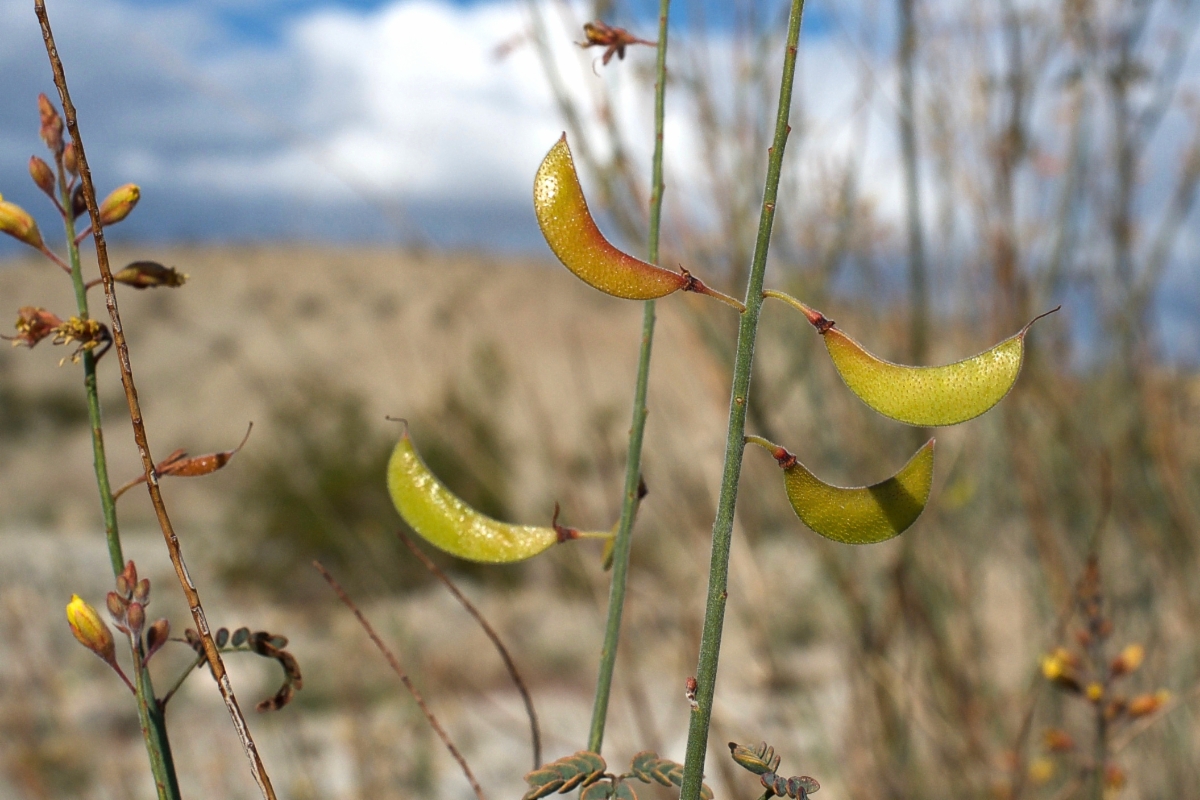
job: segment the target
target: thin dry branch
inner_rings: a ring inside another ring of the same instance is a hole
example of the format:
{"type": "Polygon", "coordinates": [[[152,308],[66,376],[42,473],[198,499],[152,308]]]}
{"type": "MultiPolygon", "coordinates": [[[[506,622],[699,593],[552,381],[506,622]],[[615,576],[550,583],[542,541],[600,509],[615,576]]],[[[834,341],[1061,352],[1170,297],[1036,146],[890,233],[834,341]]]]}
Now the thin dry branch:
{"type": "Polygon", "coordinates": [[[55,44],[44,1],[35,0],[35,9],[62,104],[66,123],[76,149],[79,173],[94,233],[93,237],[120,368],[122,383],[128,404],[135,439],[142,462],[151,499],[173,564],[203,644],[206,656],[262,794],[266,800],[275,800],[275,793],[237,701],[206,619],[199,596],[185,565],[179,544],[162,498],[153,460],[150,453],[136,388],[134,384],[128,350],[114,292],[114,283],[93,182],[77,123],[76,111],[69,94],[64,69],[55,44]]]}
{"type": "Polygon", "coordinates": [[[486,800],[481,787],[466,761],[430,709],[392,651],[385,645],[369,622],[342,587],[320,562],[313,560],[313,566],[329,584],[338,597],[350,610],[410,693],[426,717],[430,725],[459,765],[472,788],[478,800],[486,800]]]}
{"type": "Polygon", "coordinates": [[[533,766],[535,770],[541,766],[541,739],[539,723],[531,696],[510,654],[497,633],[476,608],[459,590],[451,580],[403,531],[398,529],[395,533],[431,574],[445,585],[450,592],[477,622],[496,648],[517,689],[523,700],[530,723],[533,758],[533,766]]]}

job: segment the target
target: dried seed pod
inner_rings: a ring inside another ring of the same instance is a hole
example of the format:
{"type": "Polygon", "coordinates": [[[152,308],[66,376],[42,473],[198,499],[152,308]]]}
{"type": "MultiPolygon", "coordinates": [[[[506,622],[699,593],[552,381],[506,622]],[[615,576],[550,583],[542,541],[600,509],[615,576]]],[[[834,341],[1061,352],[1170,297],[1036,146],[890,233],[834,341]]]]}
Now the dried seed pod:
{"type": "Polygon", "coordinates": [[[738,301],[712,289],[686,271],[676,273],[628,255],[611,244],[599,230],[588,208],[564,134],[548,153],[539,167],[534,180],[534,206],[539,225],[550,248],[563,264],[578,277],[593,287],[610,295],[627,299],[644,300],[656,299],[680,290],[706,294],[744,311],[744,306],[738,301]]]}
{"type": "Polygon", "coordinates": [[[504,523],[479,513],[451,492],[427,467],[415,449],[405,426],[404,431],[390,459],[387,471],[388,489],[396,509],[413,530],[438,548],[463,559],[486,563],[509,563],[527,559],[560,542],[576,538],[608,538],[610,533],[581,532],[557,524],[557,512],[550,528],[504,523]]]}
{"type": "Polygon", "coordinates": [[[768,450],[784,470],[786,491],[792,506],[798,517],[813,531],[833,540],[849,544],[866,544],[884,541],[900,534],[914,523],[924,509],[931,489],[934,463],[934,440],[930,439],[894,477],[870,486],[848,488],[834,486],[820,481],[787,450],[756,436],[746,436],[746,442],[758,444],[768,450]]]}
{"type": "Polygon", "coordinates": [[[183,285],[187,280],[189,276],[174,269],[151,261],[139,261],[131,263],[113,275],[114,281],[128,285],[138,289],[162,287],[178,287],[183,285]]]}
{"type": "Polygon", "coordinates": [[[1012,388],[1022,368],[1025,336],[1034,322],[1059,308],[1037,317],[1013,336],[977,355],[951,364],[936,366],[911,366],[892,363],[872,354],[820,313],[781,292],[765,291],[763,295],[780,299],[801,311],[821,334],[835,367],[845,383],[863,402],[882,415],[914,426],[931,427],[953,425],[975,418],[996,405],[1012,388]]]}

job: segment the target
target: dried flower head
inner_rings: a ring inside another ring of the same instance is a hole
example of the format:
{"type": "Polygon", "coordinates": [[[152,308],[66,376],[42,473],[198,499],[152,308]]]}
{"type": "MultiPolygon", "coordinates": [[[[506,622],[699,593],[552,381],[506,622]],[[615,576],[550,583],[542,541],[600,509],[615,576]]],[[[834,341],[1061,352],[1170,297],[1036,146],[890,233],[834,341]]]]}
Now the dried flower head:
{"type": "Polygon", "coordinates": [[[15,326],[18,335],[12,337],[4,336],[0,337],[12,341],[14,346],[23,345],[32,348],[40,341],[53,333],[62,324],[62,320],[54,314],[43,308],[27,306],[18,309],[18,316],[15,326]]]}
{"type": "Polygon", "coordinates": [[[54,329],[55,337],[52,344],[59,345],[65,345],[74,342],[80,342],[71,354],[60,361],[60,365],[69,358],[73,363],[78,363],[82,354],[104,345],[103,349],[97,354],[97,359],[111,345],[112,339],[107,327],[98,321],[90,318],[84,319],[74,315],[54,329]]]}

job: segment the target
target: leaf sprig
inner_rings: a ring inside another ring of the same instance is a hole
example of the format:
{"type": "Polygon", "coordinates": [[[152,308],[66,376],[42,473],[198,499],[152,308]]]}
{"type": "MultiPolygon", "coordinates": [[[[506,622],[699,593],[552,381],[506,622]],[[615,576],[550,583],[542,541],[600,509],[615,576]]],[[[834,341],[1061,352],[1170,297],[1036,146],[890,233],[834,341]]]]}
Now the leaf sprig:
{"type": "MultiPolygon", "coordinates": [[[[600,755],[586,751],[582,751],[557,760],[527,774],[524,778],[531,788],[521,800],[537,800],[554,793],[565,793],[579,787],[585,787],[579,800],[639,800],[630,779],[636,779],[646,784],[681,787],[683,778],[683,765],[672,760],[660,758],[655,751],[641,751],[632,758],[629,771],[619,775],[607,772],[606,762],[600,755]]],[[[713,792],[707,785],[703,785],[701,791],[702,800],[713,800],[713,792]]]]}
{"type": "Polygon", "coordinates": [[[794,776],[786,778],[776,774],[782,758],[775,754],[774,748],[763,742],[756,747],[750,747],[731,742],[729,746],[733,760],[745,769],[760,776],[760,782],[766,790],[766,796],[788,797],[794,800],[806,800],[810,794],[817,792],[820,788],[820,783],[810,776],[794,776]]]}

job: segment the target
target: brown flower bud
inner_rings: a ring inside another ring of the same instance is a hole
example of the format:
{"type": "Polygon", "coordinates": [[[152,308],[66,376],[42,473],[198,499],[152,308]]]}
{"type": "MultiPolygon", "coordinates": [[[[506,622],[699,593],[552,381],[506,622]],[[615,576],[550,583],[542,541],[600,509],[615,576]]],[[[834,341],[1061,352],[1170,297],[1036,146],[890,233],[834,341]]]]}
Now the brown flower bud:
{"type": "Polygon", "coordinates": [[[1072,737],[1065,730],[1054,728],[1045,730],[1043,740],[1046,750],[1052,753],[1057,753],[1068,752],[1074,749],[1075,745],[1072,737]]]}
{"type": "Polygon", "coordinates": [[[1131,717],[1139,717],[1151,714],[1159,710],[1170,698],[1170,693],[1166,690],[1160,690],[1153,694],[1144,694],[1133,697],[1128,703],[1127,712],[1131,717]]]}
{"type": "Polygon", "coordinates": [[[53,172],[48,164],[42,159],[35,155],[30,157],[29,166],[29,170],[31,177],[36,185],[47,195],[54,199],[55,195],[55,180],[53,172]]]}
{"type": "Polygon", "coordinates": [[[1110,673],[1113,678],[1123,676],[1138,670],[1144,659],[1144,648],[1138,644],[1130,644],[1123,649],[1120,654],[1110,665],[1110,673]]]}
{"type": "Polygon", "coordinates": [[[78,168],[78,160],[77,149],[73,141],[67,143],[64,149],[63,158],[63,162],[65,167],[71,175],[78,177],[79,173],[78,168]]]}
{"type": "Polygon", "coordinates": [[[73,191],[71,197],[71,213],[75,219],[87,213],[87,207],[82,185],[77,185],[73,191]]]}
{"type": "Polygon", "coordinates": [[[73,634],[78,641],[111,665],[116,666],[114,641],[111,631],[95,610],[77,595],[73,595],[66,609],[67,619],[73,634]]]}
{"type": "Polygon", "coordinates": [[[145,624],[146,618],[144,606],[139,602],[135,601],[130,604],[126,613],[126,618],[130,631],[134,636],[138,636],[145,624]]]}
{"type": "Polygon", "coordinates": [[[63,122],[57,111],[47,96],[43,92],[38,98],[40,121],[40,128],[39,135],[50,150],[57,155],[63,150],[63,122]]]}
{"type": "Polygon", "coordinates": [[[1114,764],[1106,764],[1104,772],[1104,783],[1106,788],[1114,791],[1122,789],[1126,782],[1126,776],[1123,770],[1114,764]]]}
{"type": "Polygon", "coordinates": [[[106,197],[99,209],[100,223],[106,227],[121,221],[126,218],[140,199],[140,188],[134,184],[126,184],[116,189],[106,197]]]}
{"type": "Polygon", "coordinates": [[[19,309],[18,318],[15,324],[17,335],[12,337],[0,336],[2,338],[13,341],[13,346],[24,345],[31,348],[43,339],[52,334],[62,324],[62,320],[52,313],[43,308],[27,306],[19,309]]]}
{"type": "Polygon", "coordinates": [[[133,590],[133,598],[144,604],[146,603],[150,593],[150,581],[146,578],[142,578],[136,585],[133,590]]]}
{"type": "Polygon", "coordinates": [[[176,270],[151,261],[138,261],[130,264],[112,276],[115,281],[141,289],[157,287],[177,287],[183,285],[189,276],[176,270]]]}
{"type": "Polygon", "coordinates": [[[10,235],[36,249],[42,249],[43,241],[37,225],[31,215],[18,205],[5,201],[0,197],[0,232],[10,235]]]}
{"type": "Polygon", "coordinates": [[[119,621],[123,621],[126,615],[128,601],[116,592],[109,591],[106,596],[106,605],[109,612],[113,618],[119,621]]]}
{"type": "Polygon", "coordinates": [[[146,646],[147,648],[146,659],[148,659],[168,640],[170,631],[169,621],[166,618],[157,620],[150,625],[146,633],[146,646]]]}

